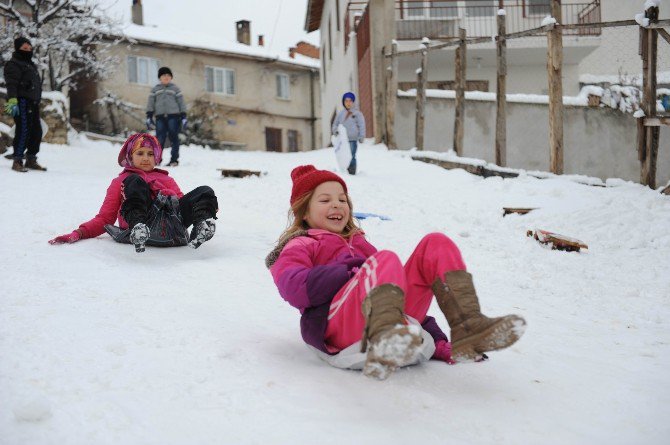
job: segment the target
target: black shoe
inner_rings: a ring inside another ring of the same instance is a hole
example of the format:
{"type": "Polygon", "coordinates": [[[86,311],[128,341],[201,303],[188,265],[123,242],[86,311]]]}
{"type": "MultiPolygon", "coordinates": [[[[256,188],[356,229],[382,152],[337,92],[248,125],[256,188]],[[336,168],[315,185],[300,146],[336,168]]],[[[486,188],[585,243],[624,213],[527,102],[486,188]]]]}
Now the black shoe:
{"type": "Polygon", "coordinates": [[[354,165],[350,165],[347,170],[349,174],[354,175],[356,174],[356,166],[354,165]]]}
{"type": "Polygon", "coordinates": [[[19,172],[26,172],[29,170],[23,165],[23,161],[19,159],[14,159],[12,167],[12,170],[19,172]]]}
{"type": "Polygon", "coordinates": [[[38,164],[36,158],[27,158],[25,164],[25,168],[33,170],[43,171],[47,171],[47,168],[42,166],[38,164]]]}
{"type": "Polygon", "coordinates": [[[129,237],[132,244],[134,245],[136,252],[140,253],[145,251],[145,247],[146,243],[149,238],[150,234],[149,228],[143,223],[136,223],[132,229],[129,237]]]}
{"type": "Polygon", "coordinates": [[[200,245],[209,240],[213,237],[216,229],[216,226],[214,218],[210,218],[199,222],[195,224],[191,232],[190,237],[189,246],[195,249],[197,249],[200,245]]]}

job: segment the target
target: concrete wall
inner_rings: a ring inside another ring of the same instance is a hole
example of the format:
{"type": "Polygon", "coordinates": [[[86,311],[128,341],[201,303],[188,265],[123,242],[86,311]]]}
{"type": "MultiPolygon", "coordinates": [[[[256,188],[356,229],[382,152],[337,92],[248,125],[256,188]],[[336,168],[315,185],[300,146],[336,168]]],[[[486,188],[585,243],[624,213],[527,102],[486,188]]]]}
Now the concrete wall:
{"type": "MultiPolygon", "coordinates": [[[[636,136],[636,122],[632,115],[608,108],[565,107],[564,122],[564,170],[566,174],[580,174],[603,178],[614,177],[639,182],[640,164],[637,159],[636,136]]],[[[507,159],[509,168],[549,171],[548,114],[548,105],[534,104],[507,103],[507,159]]],[[[465,138],[463,156],[483,159],[489,162],[494,162],[496,102],[468,100],[466,104],[465,138]]],[[[441,152],[452,149],[454,119],[454,99],[428,98],[426,106],[425,139],[425,149],[441,152]]],[[[415,97],[398,97],[395,126],[395,132],[399,149],[414,147],[415,129],[415,97]]],[[[657,184],[663,184],[670,180],[670,127],[661,127],[657,174],[657,184]]]]}
{"type": "MultiPolygon", "coordinates": [[[[131,46],[117,45],[113,49],[120,62],[114,76],[97,84],[97,96],[103,96],[106,89],[116,94],[123,100],[143,107],[135,113],[143,117],[140,121],[126,116],[123,123],[131,130],[144,129],[144,110],[149,92],[154,85],[142,85],[127,82],[127,56],[134,55],[157,58],[160,66],[169,66],[174,74],[174,82],[182,89],[189,110],[196,99],[202,99],[215,104],[219,115],[214,126],[215,139],[246,144],[248,150],[266,150],[264,126],[282,128],[282,145],[285,152],[288,146],[288,130],[297,130],[299,134],[299,150],[312,150],[311,122],[310,82],[313,82],[314,112],[317,119],[314,126],[317,145],[321,138],[319,78],[318,72],[310,73],[310,68],[272,61],[233,56],[212,52],[145,44],[131,46]],[[231,96],[207,92],[205,86],[205,66],[233,69],[236,74],[236,94],[231,96]],[[290,79],[290,96],[287,100],[276,97],[276,81],[274,76],[278,73],[286,73],[290,79]]],[[[90,115],[109,126],[106,109],[93,105],[88,107],[90,115]]]]}
{"type": "MultiPolygon", "coordinates": [[[[619,73],[629,79],[635,75],[641,82],[642,62],[638,53],[639,45],[639,28],[634,26],[615,28],[603,28],[602,43],[596,50],[582,61],[579,68],[580,74],[611,75],[618,75],[619,73]]],[[[642,12],[644,1],[618,0],[601,1],[602,21],[629,20],[634,19],[635,14],[642,12]]],[[[670,71],[670,45],[659,37],[658,48],[658,72],[670,71]]],[[[662,2],[659,10],[661,19],[670,19],[670,3],[662,2]]]]}

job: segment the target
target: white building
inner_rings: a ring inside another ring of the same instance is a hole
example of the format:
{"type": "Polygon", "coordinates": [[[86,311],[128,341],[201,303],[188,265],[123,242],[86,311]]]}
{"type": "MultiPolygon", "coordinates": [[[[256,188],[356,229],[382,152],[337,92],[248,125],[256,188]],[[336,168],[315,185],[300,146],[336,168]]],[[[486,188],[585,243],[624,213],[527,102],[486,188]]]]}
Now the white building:
{"type": "MultiPolygon", "coordinates": [[[[550,10],[550,0],[456,0],[434,1],[408,0],[385,1],[309,0],[305,26],[306,31],[321,30],[321,55],[322,133],[326,144],[330,119],[341,106],[340,97],[346,91],[354,91],[359,98],[359,105],[368,122],[368,134],[381,141],[383,116],[383,78],[382,49],[388,51],[392,41],[396,39],[400,51],[418,48],[422,37],[429,37],[433,43],[455,38],[460,27],[466,29],[469,38],[497,35],[496,18],[500,3],[505,9],[507,33],[539,27],[550,10]]],[[[563,87],[565,95],[576,95],[580,89],[580,82],[630,80],[641,72],[641,60],[638,54],[638,27],[631,26],[623,28],[590,28],[564,32],[563,87]]],[[[547,40],[545,35],[507,41],[508,74],[507,93],[547,94],[546,54],[547,40]]],[[[631,19],[643,9],[644,0],[562,0],[562,24],[569,24],[631,19]]],[[[467,90],[495,91],[496,77],[496,45],[492,42],[467,46],[467,90]]],[[[428,88],[452,89],[454,77],[454,47],[430,52],[428,67],[428,88]]],[[[416,82],[416,69],[420,66],[419,56],[400,57],[398,68],[399,89],[413,88],[416,82]]],[[[670,50],[663,40],[659,44],[658,71],[670,71],[670,50]]],[[[670,7],[661,10],[661,18],[670,18],[670,7]]]]}

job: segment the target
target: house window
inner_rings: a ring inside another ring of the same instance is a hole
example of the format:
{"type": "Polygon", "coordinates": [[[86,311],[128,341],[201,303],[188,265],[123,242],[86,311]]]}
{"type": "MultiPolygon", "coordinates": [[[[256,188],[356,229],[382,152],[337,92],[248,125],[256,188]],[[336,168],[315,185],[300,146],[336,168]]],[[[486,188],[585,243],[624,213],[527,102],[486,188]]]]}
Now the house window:
{"type": "Polygon", "coordinates": [[[276,97],[283,99],[290,99],[290,91],[289,76],[286,74],[276,74],[276,97]]]}
{"type": "Polygon", "coordinates": [[[458,9],[457,5],[452,2],[446,1],[434,1],[430,3],[429,16],[431,18],[447,18],[458,17],[458,9]]]}
{"type": "Polygon", "coordinates": [[[207,66],[205,68],[205,75],[206,91],[226,95],[236,95],[236,87],[235,70],[230,69],[207,66]]]}
{"type": "Polygon", "coordinates": [[[324,86],[326,83],[326,49],[322,44],[322,48],[324,48],[324,51],[322,51],[321,58],[321,70],[323,82],[324,86]]]}
{"type": "Polygon", "coordinates": [[[337,31],[340,31],[340,0],[335,0],[336,12],[336,25],[337,31]]]}
{"type": "Polygon", "coordinates": [[[491,0],[471,0],[466,3],[466,17],[493,17],[496,9],[497,1],[491,0]]]}
{"type": "Polygon", "coordinates": [[[527,15],[551,15],[551,9],[550,0],[525,0],[526,10],[527,15]]]}
{"type": "Polygon", "coordinates": [[[329,60],[332,60],[332,36],[331,21],[329,16],[328,25],[328,40],[329,56],[329,60]]]}
{"type": "Polygon", "coordinates": [[[445,18],[458,17],[458,3],[451,1],[434,1],[429,0],[423,1],[405,2],[404,10],[406,18],[413,19],[445,18]]]}
{"type": "Polygon", "coordinates": [[[288,151],[291,152],[297,152],[298,150],[298,131],[296,130],[288,130],[288,151]]]}
{"type": "Polygon", "coordinates": [[[128,72],[128,81],[131,83],[135,83],[145,85],[152,85],[156,83],[159,66],[159,60],[154,58],[135,56],[127,56],[128,72]]]}

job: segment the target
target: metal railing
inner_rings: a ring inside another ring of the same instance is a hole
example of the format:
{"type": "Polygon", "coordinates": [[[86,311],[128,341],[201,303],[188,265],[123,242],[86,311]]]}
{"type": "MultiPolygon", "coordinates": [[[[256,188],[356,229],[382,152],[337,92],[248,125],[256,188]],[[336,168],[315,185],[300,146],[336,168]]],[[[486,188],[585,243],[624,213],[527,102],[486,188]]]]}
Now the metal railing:
{"type": "MultiPolygon", "coordinates": [[[[496,17],[499,3],[495,0],[460,0],[431,1],[421,0],[399,0],[395,2],[396,18],[396,35],[398,40],[416,40],[425,37],[433,39],[457,38],[459,28],[466,29],[468,37],[484,37],[497,35],[496,17]]],[[[508,33],[518,32],[540,27],[544,18],[550,14],[550,2],[539,0],[531,2],[530,0],[508,0],[503,3],[506,14],[506,28],[508,33]]],[[[562,24],[593,23],[600,21],[600,0],[593,0],[589,2],[562,4],[562,24]]],[[[600,35],[599,28],[582,28],[573,30],[565,30],[563,35],[600,35]]]]}
{"type": "MultiPolygon", "coordinates": [[[[499,4],[497,0],[395,0],[396,40],[419,40],[425,37],[432,39],[448,39],[457,38],[459,28],[465,28],[469,38],[493,36],[497,35],[496,18],[499,4]]],[[[518,32],[540,27],[545,17],[550,14],[550,0],[504,0],[504,7],[506,14],[506,33],[518,32]]],[[[563,4],[561,24],[573,24],[596,23],[601,21],[601,0],[592,0],[587,2],[563,4]]],[[[350,1],[347,7],[345,18],[345,48],[349,43],[349,33],[354,31],[367,6],[367,1],[350,1]]],[[[583,36],[596,36],[601,34],[600,28],[582,28],[562,31],[564,35],[583,36]]]]}

